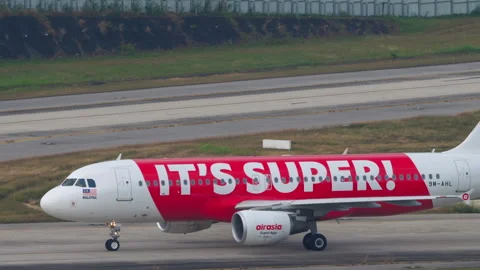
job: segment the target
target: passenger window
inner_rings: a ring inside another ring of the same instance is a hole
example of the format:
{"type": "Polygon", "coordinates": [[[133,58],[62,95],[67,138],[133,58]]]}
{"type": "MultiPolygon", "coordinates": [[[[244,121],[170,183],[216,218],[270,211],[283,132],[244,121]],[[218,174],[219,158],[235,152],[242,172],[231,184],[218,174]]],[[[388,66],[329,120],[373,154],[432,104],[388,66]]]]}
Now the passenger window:
{"type": "Polygon", "coordinates": [[[311,178],[312,182],[315,182],[315,177],[312,176],[311,178]]]}
{"type": "Polygon", "coordinates": [[[407,180],[411,180],[411,175],[409,174],[407,174],[406,177],[407,180]]]}
{"type": "Polygon", "coordinates": [[[418,180],[418,175],[416,173],[414,176],[414,180],[418,180]]]}
{"type": "Polygon", "coordinates": [[[203,185],[203,181],[200,179],[199,178],[198,183],[199,185],[203,185]]]}
{"type": "Polygon", "coordinates": [[[389,179],[388,175],[385,175],[384,178],[386,181],[389,180],[389,179]]]}
{"type": "Polygon", "coordinates": [[[76,180],[76,178],[69,178],[67,179],[60,185],[65,186],[73,186],[76,180]]]}
{"type": "Polygon", "coordinates": [[[183,180],[183,183],[184,185],[188,185],[188,181],[187,180],[183,180]]]}
{"type": "Polygon", "coordinates": [[[158,186],[158,181],[156,180],[153,181],[154,186],[158,186]]]}
{"type": "Polygon", "coordinates": [[[139,181],[138,184],[140,186],[144,185],[143,184],[142,181],[139,181]]]}
{"type": "Polygon", "coordinates": [[[80,179],[76,182],[75,186],[83,187],[87,187],[86,184],[85,179],[80,179]]]}
{"type": "Polygon", "coordinates": [[[181,185],[181,181],[180,180],[176,180],[176,185],[179,186],[181,185]]]}
{"type": "Polygon", "coordinates": [[[429,179],[432,179],[433,178],[432,174],[429,174],[429,179]]]}
{"type": "Polygon", "coordinates": [[[150,181],[146,181],[147,188],[148,187],[150,186],[150,181]]]}
{"type": "Polygon", "coordinates": [[[400,174],[399,177],[400,180],[404,180],[404,178],[403,174],[400,174]]]}
{"type": "Polygon", "coordinates": [[[363,180],[366,181],[367,180],[367,176],[365,175],[363,175],[363,180]]]}
{"type": "Polygon", "coordinates": [[[425,174],[422,174],[422,179],[425,179],[425,174]]]}
{"type": "Polygon", "coordinates": [[[173,181],[171,180],[169,180],[169,186],[173,186],[173,181]]]}
{"type": "Polygon", "coordinates": [[[436,174],[436,179],[440,179],[440,175],[438,174],[436,174]]]}
{"type": "Polygon", "coordinates": [[[208,179],[206,179],[206,185],[210,185],[210,180],[208,179]]]}
{"type": "Polygon", "coordinates": [[[278,183],[278,178],[276,176],[274,179],[275,183],[278,183]]]}
{"type": "Polygon", "coordinates": [[[334,176],[333,180],[334,178],[334,181],[337,181],[337,176],[334,176]]]}
{"type": "Polygon", "coordinates": [[[193,180],[190,181],[192,186],[195,185],[195,180],[191,179],[193,180]]]}
{"type": "Polygon", "coordinates": [[[162,187],[163,186],[165,186],[165,181],[163,179],[161,182],[162,187]]]}
{"type": "Polygon", "coordinates": [[[234,179],[236,180],[236,184],[240,184],[240,179],[238,178],[234,179]]]}

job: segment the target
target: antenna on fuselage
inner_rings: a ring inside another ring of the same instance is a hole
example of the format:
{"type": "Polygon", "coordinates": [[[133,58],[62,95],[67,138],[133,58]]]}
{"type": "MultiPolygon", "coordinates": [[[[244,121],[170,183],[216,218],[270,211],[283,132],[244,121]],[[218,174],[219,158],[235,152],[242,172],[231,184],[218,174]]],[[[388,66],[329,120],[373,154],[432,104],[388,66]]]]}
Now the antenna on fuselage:
{"type": "Polygon", "coordinates": [[[432,153],[434,153],[436,149],[434,147],[432,150],[432,153]]]}
{"type": "Polygon", "coordinates": [[[348,148],[346,148],[343,153],[342,155],[346,155],[348,152],[348,148]]]}
{"type": "Polygon", "coordinates": [[[122,153],[120,153],[116,160],[120,160],[122,156],[122,153]]]}

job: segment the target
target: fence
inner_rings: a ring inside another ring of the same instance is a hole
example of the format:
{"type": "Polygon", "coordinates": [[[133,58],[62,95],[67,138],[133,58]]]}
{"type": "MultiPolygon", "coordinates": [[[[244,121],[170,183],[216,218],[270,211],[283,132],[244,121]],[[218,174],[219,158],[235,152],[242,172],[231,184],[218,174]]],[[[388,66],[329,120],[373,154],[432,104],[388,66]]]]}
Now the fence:
{"type": "Polygon", "coordinates": [[[426,17],[461,14],[469,14],[479,7],[480,0],[363,0],[0,0],[0,8],[6,8],[39,9],[53,11],[71,11],[114,9],[124,11],[144,12],[154,9],[158,11],[183,12],[197,13],[203,11],[219,11],[241,13],[259,13],[266,14],[329,15],[376,16],[419,16],[426,17]]]}

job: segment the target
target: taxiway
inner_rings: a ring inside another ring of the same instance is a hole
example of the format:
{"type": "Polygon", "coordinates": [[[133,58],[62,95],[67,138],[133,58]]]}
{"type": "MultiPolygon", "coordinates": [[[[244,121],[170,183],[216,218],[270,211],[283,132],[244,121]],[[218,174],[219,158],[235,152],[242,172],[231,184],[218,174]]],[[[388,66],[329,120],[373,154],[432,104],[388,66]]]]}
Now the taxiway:
{"type": "Polygon", "coordinates": [[[108,267],[119,269],[208,269],[248,267],[285,267],[296,268],[305,266],[372,265],[373,269],[378,269],[378,265],[391,264],[402,264],[460,261],[477,261],[479,252],[480,214],[414,214],[389,217],[371,218],[342,219],[338,225],[335,221],[319,222],[319,230],[328,238],[329,246],[322,252],[306,251],[301,244],[303,234],[294,235],[276,246],[256,247],[243,246],[235,243],[232,237],[230,224],[214,224],[210,229],[190,234],[167,234],[160,231],[155,224],[123,224],[120,238],[121,248],[115,252],[107,252],[103,246],[108,234],[108,230],[105,226],[79,223],[7,224],[0,225],[0,265],[7,267],[20,267],[30,266],[36,269],[51,269],[66,266],[70,269],[98,269],[108,267]]]}
{"type": "Polygon", "coordinates": [[[480,62],[454,65],[359,72],[261,80],[155,89],[53,97],[0,102],[0,161],[122,145],[172,141],[261,132],[295,128],[308,128],[373,120],[394,119],[423,115],[448,115],[480,109],[480,62]]]}

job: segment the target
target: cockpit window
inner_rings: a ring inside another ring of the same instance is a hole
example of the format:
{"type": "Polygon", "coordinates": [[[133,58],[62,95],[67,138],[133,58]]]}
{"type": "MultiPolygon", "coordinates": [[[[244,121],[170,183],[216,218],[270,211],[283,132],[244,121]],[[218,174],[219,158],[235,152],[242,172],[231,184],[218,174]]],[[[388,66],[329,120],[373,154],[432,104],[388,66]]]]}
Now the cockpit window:
{"type": "Polygon", "coordinates": [[[88,185],[90,188],[95,188],[96,186],[96,184],[94,180],[92,179],[87,179],[88,185]]]}
{"type": "Polygon", "coordinates": [[[86,187],[87,187],[86,184],[85,179],[78,179],[78,180],[75,185],[75,186],[86,187]]]}
{"type": "Polygon", "coordinates": [[[73,186],[76,180],[76,178],[69,178],[67,179],[60,185],[65,186],[73,186]]]}

